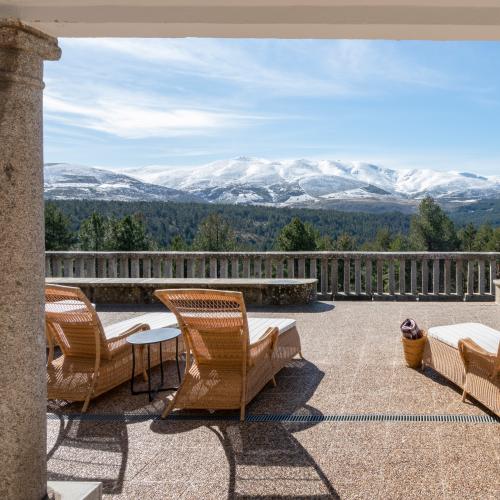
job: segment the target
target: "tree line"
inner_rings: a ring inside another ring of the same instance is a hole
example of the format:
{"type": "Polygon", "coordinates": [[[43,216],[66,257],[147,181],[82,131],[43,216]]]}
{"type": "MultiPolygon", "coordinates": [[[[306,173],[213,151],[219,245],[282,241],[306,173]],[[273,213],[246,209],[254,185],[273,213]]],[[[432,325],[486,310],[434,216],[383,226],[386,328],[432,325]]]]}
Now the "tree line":
{"type": "MultiPolygon", "coordinates": [[[[153,222],[141,211],[119,215],[107,205],[101,205],[109,210],[100,211],[94,210],[76,224],[71,215],[78,211],[78,204],[46,203],[45,214],[45,237],[47,250],[64,250],[73,249],[99,251],[179,250],[222,251],[253,250],[310,251],[320,250],[343,251],[359,250],[378,251],[500,251],[500,228],[495,228],[488,224],[477,226],[471,223],[458,228],[442,208],[429,196],[421,201],[417,214],[410,217],[400,214],[352,214],[332,211],[328,214],[318,214],[305,210],[298,214],[288,213],[288,220],[278,228],[276,222],[287,218],[266,207],[229,207],[244,214],[239,220],[227,217],[227,208],[219,206],[199,220],[195,227],[188,227],[189,231],[172,231],[167,242],[153,229],[168,223],[156,221],[157,213],[153,222]],[[276,230],[269,232],[266,239],[255,241],[256,227],[267,224],[276,230]],[[325,220],[336,215],[343,224],[325,224],[325,220]],[[372,225],[370,234],[366,227],[367,219],[372,225]],[[247,217],[254,210],[255,219],[247,217]],[[355,225],[358,216],[359,230],[355,225]],[[74,211],[64,210],[69,206],[74,211]]],[[[192,210],[196,210],[196,204],[191,205],[192,210]]]]}

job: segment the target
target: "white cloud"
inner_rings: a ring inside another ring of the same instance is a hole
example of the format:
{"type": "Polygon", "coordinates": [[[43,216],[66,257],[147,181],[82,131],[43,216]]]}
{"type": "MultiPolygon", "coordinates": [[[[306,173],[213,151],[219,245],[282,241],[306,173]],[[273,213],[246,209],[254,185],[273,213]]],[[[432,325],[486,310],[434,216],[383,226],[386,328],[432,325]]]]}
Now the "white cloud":
{"type": "Polygon", "coordinates": [[[44,107],[46,116],[62,124],[99,131],[125,138],[134,139],[152,137],[172,137],[184,135],[203,135],[215,130],[243,124],[260,117],[242,115],[220,111],[176,107],[153,99],[149,96],[137,95],[133,100],[129,94],[119,97],[99,97],[92,101],[84,100],[77,103],[64,97],[48,93],[44,96],[44,107]]]}

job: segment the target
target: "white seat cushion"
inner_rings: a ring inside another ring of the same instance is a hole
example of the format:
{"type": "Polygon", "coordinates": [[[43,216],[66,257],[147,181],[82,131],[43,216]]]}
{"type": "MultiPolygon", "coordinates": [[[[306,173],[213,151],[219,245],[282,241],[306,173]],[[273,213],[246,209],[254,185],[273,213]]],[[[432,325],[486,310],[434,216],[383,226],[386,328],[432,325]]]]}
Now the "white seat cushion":
{"type": "Polygon", "coordinates": [[[268,328],[273,327],[279,327],[279,334],[281,334],[295,326],[296,321],[292,319],[280,318],[248,318],[249,336],[250,344],[251,344],[259,340],[265,333],[268,328]]]}
{"type": "Polygon", "coordinates": [[[148,324],[151,329],[173,327],[177,325],[177,321],[175,315],[169,312],[159,312],[155,313],[149,313],[116,323],[104,327],[105,338],[109,340],[118,336],[130,328],[138,324],[148,324]]]}
{"type": "Polygon", "coordinates": [[[469,338],[485,350],[495,355],[498,353],[500,341],[500,332],[480,323],[463,323],[459,324],[433,327],[428,330],[428,335],[450,346],[458,349],[458,342],[462,339],[469,338]]]}

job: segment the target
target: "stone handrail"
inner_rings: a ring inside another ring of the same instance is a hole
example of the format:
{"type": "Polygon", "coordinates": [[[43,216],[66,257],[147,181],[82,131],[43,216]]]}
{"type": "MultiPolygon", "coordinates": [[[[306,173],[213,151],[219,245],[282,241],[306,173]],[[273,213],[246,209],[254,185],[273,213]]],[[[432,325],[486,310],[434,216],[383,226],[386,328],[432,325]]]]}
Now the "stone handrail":
{"type": "Polygon", "coordinates": [[[162,278],[318,278],[318,296],[325,298],[347,299],[460,300],[494,300],[495,290],[493,282],[499,274],[500,253],[486,252],[262,252],[108,252],[46,251],[46,277],[162,278]]]}

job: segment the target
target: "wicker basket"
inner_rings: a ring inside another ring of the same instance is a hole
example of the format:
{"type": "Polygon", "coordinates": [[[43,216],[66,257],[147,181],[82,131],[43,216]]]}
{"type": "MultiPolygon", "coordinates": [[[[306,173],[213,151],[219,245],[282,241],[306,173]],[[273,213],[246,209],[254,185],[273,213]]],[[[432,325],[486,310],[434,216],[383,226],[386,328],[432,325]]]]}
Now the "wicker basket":
{"type": "Polygon", "coordinates": [[[424,330],[423,335],[420,339],[408,339],[402,336],[402,339],[404,354],[407,365],[412,368],[419,368],[421,367],[423,355],[425,344],[427,340],[427,334],[424,330]]]}

